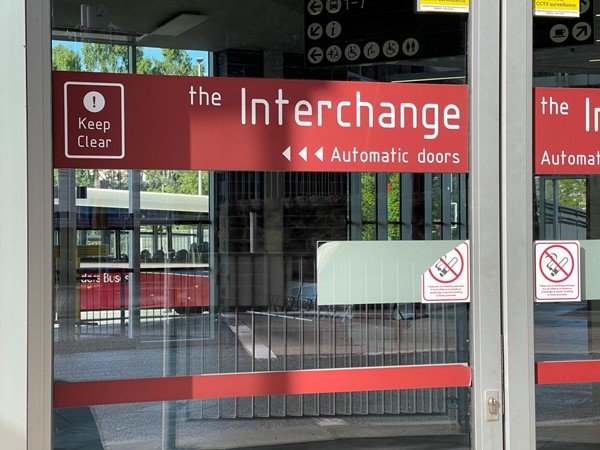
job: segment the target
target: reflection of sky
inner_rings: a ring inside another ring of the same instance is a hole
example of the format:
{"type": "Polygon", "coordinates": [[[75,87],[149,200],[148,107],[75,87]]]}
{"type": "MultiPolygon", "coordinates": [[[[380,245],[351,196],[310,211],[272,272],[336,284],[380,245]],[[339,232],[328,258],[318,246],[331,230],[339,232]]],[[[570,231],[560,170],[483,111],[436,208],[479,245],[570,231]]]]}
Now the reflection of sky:
{"type": "MultiPolygon", "coordinates": [[[[198,58],[203,58],[205,67],[204,72],[205,76],[207,71],[206,71],[208,59],[208,51],[190,50],[186,50],[186,51],[192,60],[195,64],[198,58]]],[[[144,57],[153,57],[159,60],[163,60],[162,52],[160,48],[148,47],[140,47],[143,51],[144,57]]],[[[82,42],[64,41],[52,40],[52,47],[61,44],[77,52],[81,52],[82,46],[82,42]]]]}

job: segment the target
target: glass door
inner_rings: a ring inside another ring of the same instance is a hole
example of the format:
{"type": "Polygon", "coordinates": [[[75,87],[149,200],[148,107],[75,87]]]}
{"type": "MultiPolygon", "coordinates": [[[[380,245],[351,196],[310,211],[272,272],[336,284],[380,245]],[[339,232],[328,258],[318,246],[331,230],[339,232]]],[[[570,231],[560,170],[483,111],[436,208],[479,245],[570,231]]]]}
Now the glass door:
{"type": "Polygon", "coordinates": [[[54,1],[53,38],[55,145],[55,252],[54,401],[56,449],[84,428],[81,444],[146,448],[240,448],[287,445],[318,447],[348,439],[375,447],[502,448],[502,406],[500,272],[487,269],[499,266],[499,186],[488,180],[499,180],[497,120],[477,105],[499,101],[485,86],[499,86],[498,72],[484,62],[488,43],[498,44],[499,33],[481,36],[479,26],[498,27],[494,5],[471,12],[463,6],[440,8],[430,2],[409,3],[296,0],[259,2],[198,2],[194,13],[178,1],[134,13],[130,6],[81,5],[77,10],[54,1]],[[492,149],[489,154],[468,150],[482,146],[492,149]]]}
{"type": "Polygon", "coordinates": [[[598,384],[600,377],[597,347],[597,291],[596,287],[598,232],[597,214],[598,194],[598,163],[595,158],[597,129],[598,75],[595,29],[597,7],[596,2],[581,1],[576,7],[576,14],[563,14],[559,17],[543,17],[544,11],[537,11],[533,29],[534,140],[533,229],[536,246],[544,251],[535,253],[536,274],[534,286],[535,309],[536,423],[538,448],[593,448],[600,443],[597,427],[598,384]],[[564,138],[552,140],[555,135],[550,128],[558,124],[571,130],[564,138]],[[555,254],[560,258],[557,266],[552,260],[555,254]],[[557,268],[556,277],[545,278],[557,268]]]}

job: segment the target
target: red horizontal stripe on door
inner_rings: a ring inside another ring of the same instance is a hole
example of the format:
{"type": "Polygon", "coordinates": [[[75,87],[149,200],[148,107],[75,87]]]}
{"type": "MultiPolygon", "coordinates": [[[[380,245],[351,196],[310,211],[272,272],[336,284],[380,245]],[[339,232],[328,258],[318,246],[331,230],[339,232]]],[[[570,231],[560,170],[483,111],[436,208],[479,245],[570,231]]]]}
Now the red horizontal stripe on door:
{"type": "Polygon", "coordinates": [[[536,384],[558,384],[577,383],[600,382],[600,360],[581,360],[577,361],[572,361],[540,362],[536,363],[536,384]]]}
{"type": "Polygon", "coordinates": [[[335,369],[224,374],[213,374],[189,376],[77,382],[57,382],[54,386],[54,404],[56,408],[83,406],[130,403],[258,396],[293,394],[307,394],[450,387],[469,387],[471,383],[471,368],[462,364],[403,366],[335,369]]]}

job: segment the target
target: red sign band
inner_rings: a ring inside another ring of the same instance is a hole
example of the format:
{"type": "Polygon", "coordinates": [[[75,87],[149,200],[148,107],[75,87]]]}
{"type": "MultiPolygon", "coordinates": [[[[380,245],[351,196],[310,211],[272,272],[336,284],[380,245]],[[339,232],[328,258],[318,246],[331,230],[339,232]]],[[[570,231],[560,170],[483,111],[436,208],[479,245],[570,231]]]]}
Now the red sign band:
{"type": "Polygon", "coordinates": [[[466,85],[404,85],[388,83],[372,83],[130,75],[54,72],[54,96],[55,140],[54,163],[56,168],[83,168],[207,170],[435,172],[464,173],[468,171],[468,93],[466,85]]]}
{"type": "Polygon", "coordinates": [[[534,93],[534,124],[535,174],[600,174],[600,148],[597,144],[600,133],[600,92],[596,89],[548,88],[535,88],[534,93]]]}

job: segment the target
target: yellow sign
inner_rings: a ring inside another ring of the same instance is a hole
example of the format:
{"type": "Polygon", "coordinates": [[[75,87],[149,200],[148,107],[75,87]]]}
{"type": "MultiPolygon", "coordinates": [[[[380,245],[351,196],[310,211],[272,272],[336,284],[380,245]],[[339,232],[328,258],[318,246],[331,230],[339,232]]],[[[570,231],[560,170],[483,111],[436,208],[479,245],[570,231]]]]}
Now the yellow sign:
{"type": "Polygon", "coordinates": [[[568,17],[579,17],[580,13],[580,0],[533,0],[534,16],[568,17]]]}
{"type": "Polygon", "coordinates": [[[462,13],[469,13],[469,0],[418,0],[418,6],[417,10],[420,12],[439,12],[462,13]]]}

